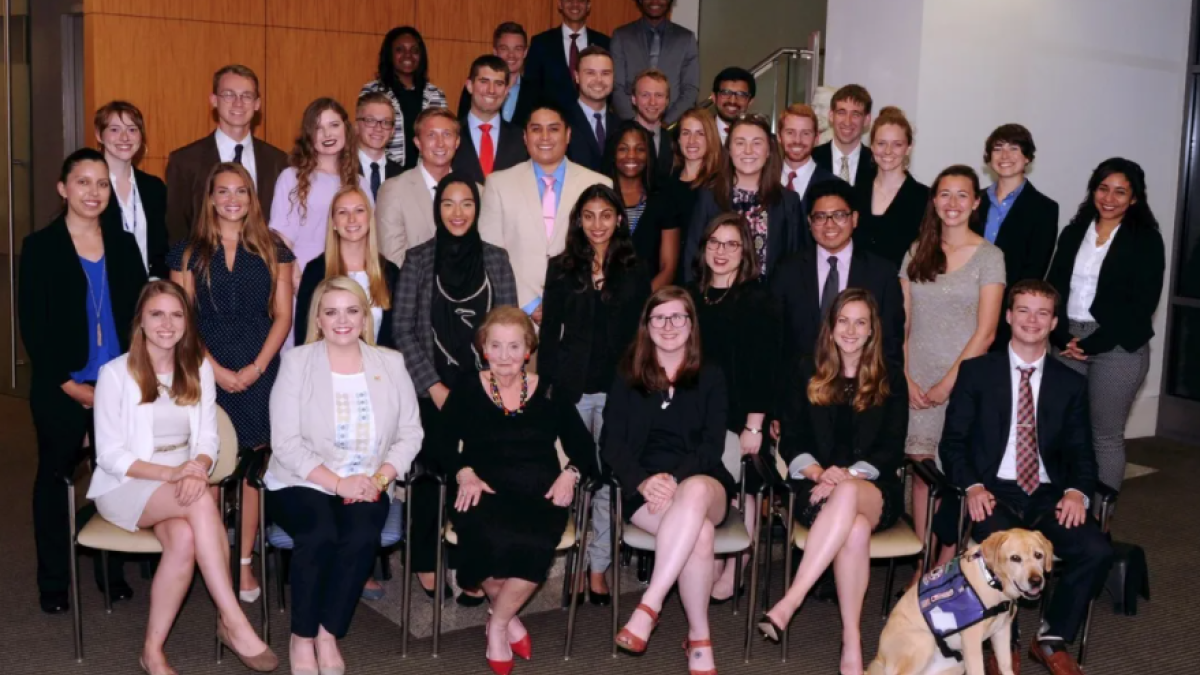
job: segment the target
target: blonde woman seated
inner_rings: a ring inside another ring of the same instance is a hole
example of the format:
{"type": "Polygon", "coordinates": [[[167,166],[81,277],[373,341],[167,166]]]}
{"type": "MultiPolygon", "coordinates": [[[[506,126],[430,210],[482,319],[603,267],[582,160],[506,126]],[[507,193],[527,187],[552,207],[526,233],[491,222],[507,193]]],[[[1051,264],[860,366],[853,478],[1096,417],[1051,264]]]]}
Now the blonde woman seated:
{"type": "Polygon", "coordinates": [[[293,673],[330,675],[344,673],[345,666],[336,641],[346,636],[365,581],[371,570],[390,503],[388,486],[407,472],[420,447],[422,436],[415,393],[400,353],[374,346],[371,306],[359,282],[340,275],[322,281],[315,290],[308,318],[307,344],[286,353],[270,399],[272,454],[264,480],[268,515],[294,539],[290,579],[292,589],[290,662],[293,673]]]}
{"type": "Polygon", "coordinates": [[[219,612],[218,636],[251,669],[266,673],[279,665],[276,656],[254,632],[233,591],[228,560],[229,546],[216,502],[207,484],[218,450],[217,411],[213,369],[204,357],[191,307],[182,288],[170,281],[154,281],[143,288],[137,303],[129,352],[101,367],[95,391],[95,428],[96,468],[88,494],[100,515],[116,526],[131,531],[150,527],[162,545],[163,553],[151,587],[150,614],[139,664],[150,675],[173,675],[162,648],[193,579],[196,564],[219,612]]]}
{"type": "Polygon", "coordinates": [[[850,287],[837,296],[822,325],[813,359],[800,360],[783,403],[781,454],[789,463],[789,475],[798,481],[795,520],[810,529],[802,561],[785,596],[759,620],[759,630],[776,642],[812,587],[832,563],[842,623],[842,653],[839,673],[846,675],[862,675],[863,663],[859,622],[869,578],[869,542],[871,533],[892,527],[903,512],[903,485],[896,473],[903,463],[908,420],[907,385],[900,368],[889,369],[883,354],[881,323],[876,303],[868,291],[850,287]]]}

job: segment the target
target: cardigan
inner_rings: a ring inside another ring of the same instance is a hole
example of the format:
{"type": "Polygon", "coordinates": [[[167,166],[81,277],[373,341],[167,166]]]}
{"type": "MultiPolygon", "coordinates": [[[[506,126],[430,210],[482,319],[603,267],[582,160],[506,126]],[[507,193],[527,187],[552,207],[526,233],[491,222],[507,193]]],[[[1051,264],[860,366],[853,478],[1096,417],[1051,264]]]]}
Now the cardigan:
{"type": "MultiPolygon", "coordinates": [[[[94,411],[96,467],[87,495],[88,499],[95,499],[132,480],[126,473],[135,461],[150,461],[154,453],[154,403],[142,403],[142,391],[129,369],[129,355],[125,354],[102,366],[96,386],[94,411]]],[[[205,358],[200,367],[200,401],[187,407],[189,426],[189,459],[195,460],[200,455],[210,456],[215,466],[219,450],[215,377],[210,361],[205,358]]]]}
{"type": "MultiPolygon", "coordinates": [[[[325,279],[325,254],[322,254],[307,264],[304,268],[296,296],[296,304],[294,314],[294,341],[296,345],[304,344],[307,336],[308,316],[313,295],[319,283],[325,279]]],[[[393,330],[393,314],[395,307],[394,301],[391,307],[383,311],[378,332],[377,346],[392,348],[396,348],[393,330]]],[[[383,275],[389,293],[395,288],[400,272],[396,265],[380,255],[383,275]]]]}

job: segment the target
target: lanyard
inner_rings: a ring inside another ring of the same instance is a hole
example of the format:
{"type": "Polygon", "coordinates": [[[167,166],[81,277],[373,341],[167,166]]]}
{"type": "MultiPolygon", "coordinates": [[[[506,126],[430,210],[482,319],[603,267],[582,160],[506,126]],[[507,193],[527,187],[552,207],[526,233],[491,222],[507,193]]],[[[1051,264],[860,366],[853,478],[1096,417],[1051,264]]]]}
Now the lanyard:
{"type": "Polygon", "coordinates": [[[139,194],[136,182],[131,178],[131,187],[130,200],[133,212],[131,221],[127,221],[124,205],[120,203],[119,194],[118,197],[118,204],[121,214],[123,228],[126,232],[133,233],[137,230],[137,219],[140,200],[139,194]]]}

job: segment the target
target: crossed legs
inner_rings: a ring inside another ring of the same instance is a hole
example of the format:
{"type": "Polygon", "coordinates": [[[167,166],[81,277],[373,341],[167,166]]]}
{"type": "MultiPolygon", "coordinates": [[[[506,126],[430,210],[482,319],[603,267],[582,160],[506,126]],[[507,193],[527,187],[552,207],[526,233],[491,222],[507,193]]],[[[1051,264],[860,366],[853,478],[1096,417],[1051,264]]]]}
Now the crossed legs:
{"type": "Polygon", "coordinates": [[[513,657],[512,644],[520,641],[527,636],[528,632],[517,616],[520,609],[528,600],[536,589],[538,584],[527,580],[516,578],[499,579],[489,577],[481,585],[490,602],[492,613],[487,625],[487,647],[486,656],[489,660],[502,661],[510,661],[513,657]]]}

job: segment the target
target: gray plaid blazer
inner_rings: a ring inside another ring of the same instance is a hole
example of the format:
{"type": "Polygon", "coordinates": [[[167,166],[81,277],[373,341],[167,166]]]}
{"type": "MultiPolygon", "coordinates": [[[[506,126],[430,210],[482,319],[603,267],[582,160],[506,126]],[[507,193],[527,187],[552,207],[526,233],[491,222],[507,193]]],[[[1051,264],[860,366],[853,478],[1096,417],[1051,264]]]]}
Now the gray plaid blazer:
{"type": "MultiPolygon", "coordinates": [[[[434,264],[436,238],[423,243],[409,250],[393,291],[393,333],[396,347],[404,356],[408,372],[420,397],[428,397],[428,389],[440,381],[434,365],[434,347],[431,309],[434,290],[434,264]]],[[[493,307],[518,304],[515,279],[507,252],[502,248],[485,242],[483,251],[485,272],[493,287],[493,307]]]]}

